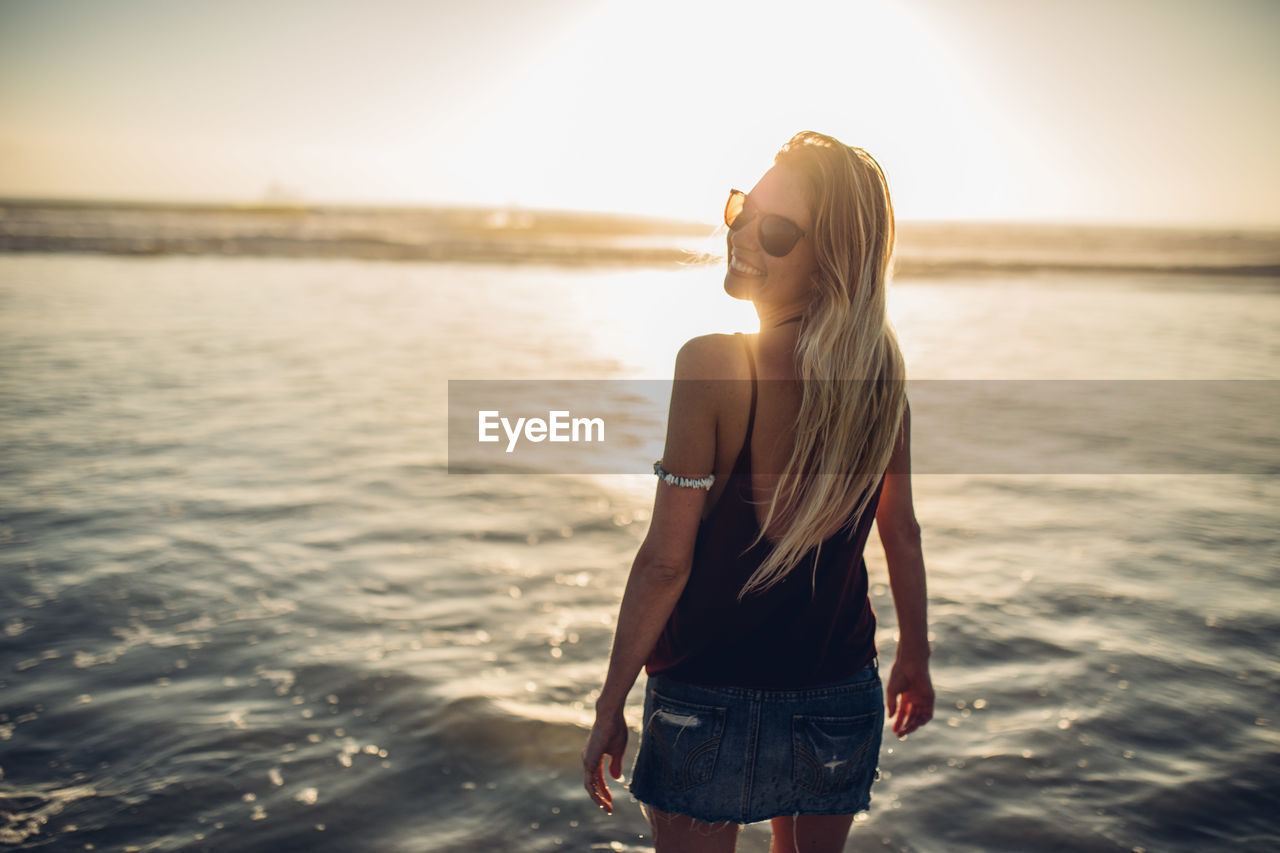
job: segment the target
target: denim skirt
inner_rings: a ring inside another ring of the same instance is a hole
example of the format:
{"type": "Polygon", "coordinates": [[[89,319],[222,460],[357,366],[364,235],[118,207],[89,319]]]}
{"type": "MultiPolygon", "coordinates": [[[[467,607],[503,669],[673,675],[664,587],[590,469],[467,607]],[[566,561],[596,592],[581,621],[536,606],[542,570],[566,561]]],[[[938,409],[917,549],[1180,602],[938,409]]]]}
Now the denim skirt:
{"type": "Polygon", "coordinates": [[[879,777],[878,762],[885,716],[884,693],[876,662],[844,681],[819,687],[793,690],[769,690],[698,685],[674,681],[659,674],[648,679],[641,741],[629,789],[640,802],[667,813],[685,815],[707,822],[749,823],[791,814],[852,814],[869,809],[871,784],[879,777]]]}

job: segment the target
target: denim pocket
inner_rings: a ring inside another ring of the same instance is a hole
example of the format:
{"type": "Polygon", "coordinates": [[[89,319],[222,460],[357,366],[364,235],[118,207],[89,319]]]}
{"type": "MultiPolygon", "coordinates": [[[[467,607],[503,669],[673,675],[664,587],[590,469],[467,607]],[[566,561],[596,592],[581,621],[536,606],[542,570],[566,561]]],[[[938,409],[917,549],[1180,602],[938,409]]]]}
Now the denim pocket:
{"type": "Polygon", "coordinates": [[[861,783],[878,760],[878,743],[884,721],[878,712],[851,716],[794,716],[792,722],[793,747],[792,778],[797,786],[813,794],[820,795],[839,793],[861,783]]]}
{"type": "Polygon", "coordinates": [[[649,718],[647,734],[652,737],[654,750],[660,764],[666,784],[676,790],[684,790],[708,782],[712,777],[725,725],[726,708],[705,706],[672,699],[652,691],[652,712],[649,718]]]}

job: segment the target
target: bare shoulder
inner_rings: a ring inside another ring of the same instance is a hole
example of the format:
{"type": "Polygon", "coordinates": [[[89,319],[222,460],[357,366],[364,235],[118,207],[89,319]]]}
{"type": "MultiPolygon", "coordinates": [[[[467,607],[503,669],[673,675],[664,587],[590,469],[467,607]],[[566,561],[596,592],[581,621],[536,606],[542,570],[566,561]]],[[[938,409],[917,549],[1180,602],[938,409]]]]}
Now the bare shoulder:
{"type": "Polygon", "coordinates": [[[681,380],[730,380],[743,378],[748,374],[747,358],[741,336],[724,334],[710,334],[691,338],[681,347],[677,355],[675,369],[675,378],[681,380]]]}

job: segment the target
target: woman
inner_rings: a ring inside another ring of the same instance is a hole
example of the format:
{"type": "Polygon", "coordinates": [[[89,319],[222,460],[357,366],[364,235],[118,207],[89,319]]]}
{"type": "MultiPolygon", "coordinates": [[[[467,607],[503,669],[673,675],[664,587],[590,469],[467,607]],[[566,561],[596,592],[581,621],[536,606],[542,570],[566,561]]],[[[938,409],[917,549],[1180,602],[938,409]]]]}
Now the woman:
{"type": "Polygon", "coordinates": [[[619,779],[628,731],[623,715],[625,699],[643,665],[649,674],[641,743],[630,790],[648,810],[658,851],[733,850],[740,824],[771,819],[775,852],[842,850],[855,813],[868,807],[887,706],[899,739],[931,720],[934,697],[928,667],[924,565],[910,487],[909,428],[902,356],[885,314],[885,286],[894,240],[893,211],[884,175],[870,154],[806,131],[791,138],[750,194],[731,193],[725,216],[729,231],[726,292],[754,303],[762,330],[755,336],[712,335],[691,339],[677,355],[667,437],[650,529],[635,559],[621,605],[609,668],[584,756],[584,786],[597,804],[613,811],[602,763],[619,779]],[[873,516],[885,550],[901,636],[887,688],[880,682],[863,549],[873,516]]]}

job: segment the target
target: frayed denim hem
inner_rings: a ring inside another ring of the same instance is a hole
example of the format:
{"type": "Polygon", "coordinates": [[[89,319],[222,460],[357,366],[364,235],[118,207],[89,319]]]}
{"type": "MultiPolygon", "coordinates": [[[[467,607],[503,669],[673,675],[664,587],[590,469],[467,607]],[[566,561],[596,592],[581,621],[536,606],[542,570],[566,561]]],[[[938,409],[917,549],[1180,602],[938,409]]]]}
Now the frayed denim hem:
{"type": "Polygon", "coordinates": [[[854,815],[870,812],[870,802],[865,802],[862,806],[851,811],[842,809],[826,810],[807,809],[770,813],[759,817],[738,815],[730,817],[712,817],[705,814],[690,814],[691,810],[679,808],[666,808],[658,802],[651,802],[638,796],[632,790],[631,795],[639,804],[646,819],[653,820],[652,810],[657,810],[670,817],[686,817],[708,825],[711,830],[718,829],[730,824],[734,824],[740,827],[772,820],[779,817],[798,817],[808,815],[854,815]]]}

